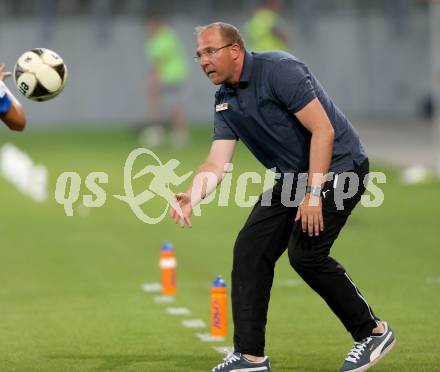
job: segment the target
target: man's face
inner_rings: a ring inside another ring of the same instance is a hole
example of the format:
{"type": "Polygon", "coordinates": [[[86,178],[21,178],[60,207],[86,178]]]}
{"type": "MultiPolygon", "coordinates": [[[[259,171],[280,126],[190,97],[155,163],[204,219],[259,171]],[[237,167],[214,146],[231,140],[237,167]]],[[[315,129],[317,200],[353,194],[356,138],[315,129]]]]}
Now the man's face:
{"type": "Polygon", "coordinates": [[[217,85],[228,81],[233,75],[235,64],[238,55],[236,44],[235,45],[223,48],[228,43],[224,41],[220,31],[220,29],[214,27],[206,30],[199,35],[197,39],[197,54],[200,58],[200,64],[202,69],[213,84],[217,85]]]}

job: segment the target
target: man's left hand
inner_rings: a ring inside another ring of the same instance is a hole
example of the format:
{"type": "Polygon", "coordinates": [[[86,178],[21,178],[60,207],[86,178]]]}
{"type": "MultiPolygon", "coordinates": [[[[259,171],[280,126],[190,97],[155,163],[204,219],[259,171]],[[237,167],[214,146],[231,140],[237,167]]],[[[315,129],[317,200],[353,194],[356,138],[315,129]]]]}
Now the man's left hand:
{"type": "Polygon", "coordinates": [[[295,222],[301,221],[302,229],[304,233],[308,233],[311,238],[313,235],[318,236],[320,232],[324,230],[324,224],[322,212],[322,200],[320,196],[314,196],[307,192],[304,199],[298,207],[297,213],[295,218],[295,222]]]}

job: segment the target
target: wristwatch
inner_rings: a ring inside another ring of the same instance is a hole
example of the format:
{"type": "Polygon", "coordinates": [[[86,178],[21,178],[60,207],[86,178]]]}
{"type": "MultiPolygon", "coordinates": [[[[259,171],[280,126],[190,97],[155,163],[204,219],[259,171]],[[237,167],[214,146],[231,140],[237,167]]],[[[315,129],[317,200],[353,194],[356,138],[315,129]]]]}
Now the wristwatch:
{"type": "Polygon", "coordinates": [[[322,190],[320,186],[307,186],[306,189],[306,193],[309,193],[314,196],[321,196],[321,190],[322,190]]]}

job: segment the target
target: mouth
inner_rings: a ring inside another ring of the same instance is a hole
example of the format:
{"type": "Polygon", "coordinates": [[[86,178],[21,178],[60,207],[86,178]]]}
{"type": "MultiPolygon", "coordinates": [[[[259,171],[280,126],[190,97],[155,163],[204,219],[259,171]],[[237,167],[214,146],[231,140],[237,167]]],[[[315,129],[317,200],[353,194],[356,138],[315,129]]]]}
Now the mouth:
{"type": "Polygon", "coordinates": [[[216,75],[216,71],[212,70],[213,71],[207,71],[206,74],[209,78],[213,76],[215,73],[216,75]]]}

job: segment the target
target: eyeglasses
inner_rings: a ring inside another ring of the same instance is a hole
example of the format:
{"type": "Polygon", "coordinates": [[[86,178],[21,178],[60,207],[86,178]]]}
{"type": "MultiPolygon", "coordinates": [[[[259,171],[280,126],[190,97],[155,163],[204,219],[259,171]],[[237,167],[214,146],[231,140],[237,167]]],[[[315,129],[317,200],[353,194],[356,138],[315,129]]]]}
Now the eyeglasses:
{"type": "Polygon", "coordinates": [[[229,44],[228,44],[218,48],[208,48],[204,51],[200,53],[198,52],[196,56],[192,58],[194,59],[194,62],[199,63],[202,57],[205,56],[209,58],[213,57],[216,53],[222,49],[232,46],[235,43],[231,43],[229,44]]]}

